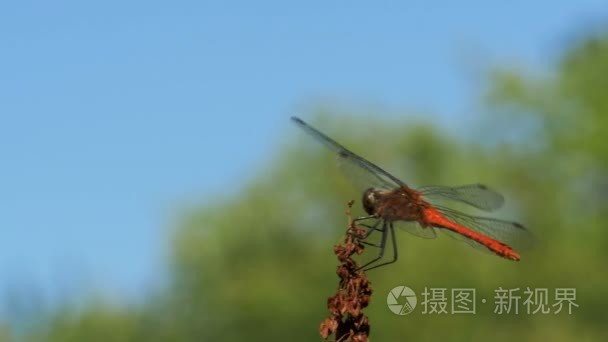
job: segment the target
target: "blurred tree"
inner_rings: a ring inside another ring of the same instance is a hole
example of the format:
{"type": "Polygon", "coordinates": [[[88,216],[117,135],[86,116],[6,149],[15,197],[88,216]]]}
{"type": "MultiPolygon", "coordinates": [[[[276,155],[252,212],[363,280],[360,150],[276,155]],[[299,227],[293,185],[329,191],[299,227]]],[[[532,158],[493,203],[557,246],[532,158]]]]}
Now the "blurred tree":
{"type": "Polygon", "coordinates": [[[0,324],[0,342],[6,342],[11,341],[11,335],[9,327],[4,324],[0,324]]]}
{"type": "MultiPolygon", "coordinates": [[[[456,184],[480,181],[508,191],[507,217],[518,217],[540,236],[541,245],[516,263],[485,255],[448,239],[428,241],[400,234],[400,262],[369,274],[375,292],[369,312],[373,340],[485,340],[490,336],[495,340],[607,340],[604,310],[608,300],[605,267],[608,247],[605,223],[608,219],[608,148],[604,134],[608,129],[608,98],[603,93],[608,85],[608,36],[590,38],[568,49],[552,74],[541,78],[528,76],[525,72],[501,69],[491,74],[489,90],[485,99],[492,116],[484,119],[476,138],[484,144],[464,141],[427,123],[398,122],[384,125],[375,118],[366,124],[332,114],[320,113],[314,124],[358,152],[394,172],[413,185],[428,183],[456,184]],[[437,316],[414,313],[404,317],[391,314],[384,304],[389,289],[405,283],[419,293],[426,287],[476,287],[478,298],[490,299],[474,316],[458,315],[437,316]],[[498,315],[493,313],[493,289],[500,288],[577,288],[579,308],[571,315],[498,315]],[[340,130],[332,130],[339,122],[340,130]]],[[[296,142],[271,161],[266,161],[255,182],[188,213],[174,236],[170,285],[138,310],[120,310],[94,304],[75,315],[58,310],[43,331],[34,334],[34,340],[63,341],[245,341],[318,341],[317,327],[326,314],[326,299],[337,285],[332,248],[347,227],[343,213],[347,200],[360,197],[339,174],[330,153],[292,127],[289,140],[296,142]]]]}

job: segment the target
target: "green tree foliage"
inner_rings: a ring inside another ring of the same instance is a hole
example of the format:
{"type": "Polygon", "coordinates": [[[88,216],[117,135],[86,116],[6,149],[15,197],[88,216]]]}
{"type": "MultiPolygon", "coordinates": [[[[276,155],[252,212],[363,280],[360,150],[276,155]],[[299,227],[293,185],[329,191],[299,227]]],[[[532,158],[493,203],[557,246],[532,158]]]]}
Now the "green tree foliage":
{"type": "MultiPolygon", "coordinates": [[[[516,263],[478,252],[444,236],[430,241],[399,233],[400,262],[369,273],[375,292],[367,312],[371,320],[373,341],[417,340],[549,340],[607,340],[604,309],[608,301],[606,262],[608,255],[608,140],[605,136],[608,126],[608,36],[590,38],[568,49],[551,74],[536,78],[523,71],[499,69],[491,75],[486,100],[489,116],[480,121],[479,129],[464,139],[436,127],[431,123],[360,121],[333,113],[320,112],[311,122],[345,144],[415,186],[426,184],[458,184],[476,182],[491,184],[507,195],[508,206],[496,216],[521,220],[539,237],[540,244],[516,263]],[[386,293],[396,285],[407,285],[420,294],[425,287],[476,288],[478,298],[488,299],[488,304],[478,304],[477,315],[421,315],[419,310],[405,317],[392,314],[385,306],[386,293]],[[512,288],[560,288],[577,288],[579,306],[572,314],[500,315],[493,313],[494,288],[512,288]]],[[[334,291],[337,279],[334,273],[336,262],[332,249],[346,230],[345,203],[361,196],[341,177],[330,153],[293,126],[284,140],[291,142],[272,159],[264,161],[250,185],[223,193],[186,214],[173,236],[169,285],[138,308],[110,308],[94,303],[75,313],[58,310],[43,329],[32,335],[37,340],[70,341],[318,341],[318,325],[326,315],[326,298],[334,291]]]]}

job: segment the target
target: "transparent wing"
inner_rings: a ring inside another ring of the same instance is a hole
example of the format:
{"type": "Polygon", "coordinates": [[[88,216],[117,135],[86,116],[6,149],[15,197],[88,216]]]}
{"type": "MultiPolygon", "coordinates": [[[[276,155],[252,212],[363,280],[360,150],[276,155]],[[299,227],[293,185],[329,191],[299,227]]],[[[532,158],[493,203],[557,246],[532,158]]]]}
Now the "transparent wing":
{"type": "Polygon", "coordinates": [[[418,189],[422,195],[431,200],[436,199],[458,201],[472,206],[485,211],[492,211],[500,208],[504,203],[504,196],[482,184],[470,184],[466,185],[453,187],[443,186],[425,186],[418,189]]]}
{"type": "Polygon", "coordinates": [[[407,232],[413,235],[423,238],[428,239],[432,239],[436,238],[436,234],[434,228],[429,226],[427,227],[422,227],[418,222],[410,221],[394,221],[393,224],[394,227],[407,232]]]}
{"type": "Polygon", "coordinates": [[[383,176],[375,172],[356,159],[353,154],[347,153],[343,151],[338,151],[336,158],[338,167],[358,191],[363,192],[371,187],[381,189],[390,190],[399,187],[399,185],[383,176]]]}
{"type": "Polygon", "coordinates": [[[375,187],[383,189],[392,189],[406,185],[397,178],[393,176],[376,165],[357,155],[316,129],[306,123],[302,120],[296,117],[292,117],[291,120],[307,133],[335,152],[337,156],[338,163],[341,169],[349,179],[359,190],[363,191],[371,187],[375,187]]]}
{"type": "MultiPolygon", "coordinates": [[[[448,208],[437,206],[435,208],[448,219],[461,225],[505,244],[518,251],[528,250],[532,248],[536,245],[537,241],[534,235],[519,223],[484,217],[473,216],[448,208]]],[[[472,246],[487,251],[486,247],[457,233],[442,228],[441,231],[454,238],[465,241],[472,246]]]]}

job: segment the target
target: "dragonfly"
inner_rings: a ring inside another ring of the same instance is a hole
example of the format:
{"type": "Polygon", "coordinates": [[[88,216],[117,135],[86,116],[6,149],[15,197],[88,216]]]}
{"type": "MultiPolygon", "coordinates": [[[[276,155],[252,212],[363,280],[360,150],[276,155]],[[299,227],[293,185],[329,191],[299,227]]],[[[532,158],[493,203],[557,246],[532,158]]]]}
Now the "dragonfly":
{"type": "Polygon", "coordinates": [[[376,230],[382,233],[379,244],[365,243],[379,248],[378,255],[358,269],[366,271],[396,262],[398,258],[398,253],[394,229],[398,228],[419,237],[430,239],[436,238],[436,231],[440,231],[456,239],[461,240],[475,248],[512,261],[520,261],[519,251],[531,248],[535,243],[536,239],[532,233],[519,223],[489,217],[475,216],[438,204],[443,202],[462,203],[487,212],[495,211],[504,205],[504,197],[484,184],[470,184],[452,187],[435,185],[413,188],[375,164],[354,153],[296,116],[290,119],[304,131],[336,153],[336,159],[341,170],[347,177],[362,193],[362,206],[367,215],[355,218],[353,222],[371,222],[357,224],[368,228],[361,238],[363,242],[376,230]],[[392,244],[393,256],[391,260],[382,262],[390,234],[392,244]]]}

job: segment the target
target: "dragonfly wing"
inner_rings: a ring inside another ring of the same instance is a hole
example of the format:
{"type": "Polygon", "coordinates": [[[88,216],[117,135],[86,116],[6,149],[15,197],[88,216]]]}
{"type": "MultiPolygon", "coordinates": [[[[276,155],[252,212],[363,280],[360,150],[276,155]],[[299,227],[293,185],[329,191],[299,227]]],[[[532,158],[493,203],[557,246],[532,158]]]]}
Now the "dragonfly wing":
{"type": "MultiPolygon", "coordinates": [[[[519,223],[491,218],[468,215],[449,208],[441,207],[437,206],[436,209],[444,216],[448,219],[461,225],[467,228],[478,232],[486,236],[503,243],[519,251],[531,249],[538,242],[532,233],[519,223]]],[[[442,230],[453,237],[454,234],[458,235],[457,238],[462,239],[474,247],[485,248],[484,246],[472,240],[443,228],[442,230]]]]}
{"type": "Polygon", "coordinates": [[[400,186],[389,179],[369,168],[367,164],[362,162],[355,158],[355,155],[339,151],[336,157],[337,163],[339,168],[342,172],[349,180],[357,190],[363,192],[371,187],[381,189],[390,190],[400,186]]]}
{"type": "Polygon", "coordinates": [[[432,239],[436,238],[436,234],[434,228],[430,226],[426,227],[422,227],[419,223],[412,221],[394,221],[393,226],[409,233],[416,236],[427,239],[432,239]]]}
{"type": "Polygon", "coordinates": [[[359,190],[365,190],[371,187],[377,187],[383,189],[392,189],[406,185],[397,178],[393,176],[376,165],[352,152],[326,135],[306,123],[302,120],[296,117],[292,117],[291,120],[307,133],[335,152],[337,155],[339,166],[349,179],[359,190]]]}
{"type": "Polygon", "coordinates": [[[442,200],[449,200],[462,202],[485,211],[492,211],[500,208],[504,203],[504,197],[497,192],[482,184],[470,184],[455,187],[441,186],[425,186],[418,189],[422,195],[431,200],[435,199],[442,200]]]}

